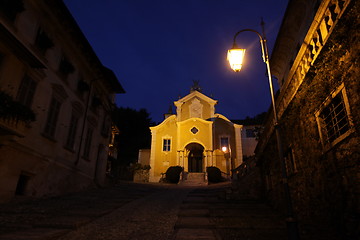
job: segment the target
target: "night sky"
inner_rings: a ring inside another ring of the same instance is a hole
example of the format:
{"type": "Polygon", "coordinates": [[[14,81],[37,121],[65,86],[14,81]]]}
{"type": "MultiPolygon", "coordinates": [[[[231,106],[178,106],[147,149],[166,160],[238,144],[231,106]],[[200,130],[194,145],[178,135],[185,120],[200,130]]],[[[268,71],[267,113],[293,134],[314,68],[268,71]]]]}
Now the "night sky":
{"type": "Polygon", "coordinates": [[[159,122],[163,120],[163,114],[168,111],[170,104],[188,94],[194,80],[198,80],[204,94],[217,100],[216,112],[224,115],[230,119],[242,119],[268,110],[271,102],[268,81],[265,74],[266,66],[261,59],[261,50],[258,36],[251,32],[241,33],[236,40],[240,47],[247,48],[244,65],[241,72],[236,73],[231,70],[226,60],[227,49],[231,48],[234,34],[241,29],[250,28],[261,32],[260,22],[262,16],[265,22],[265,28],[270,54],[287,5],[288,0],[147,0],[64,0],[85,35],[103,64],[113,70],[127,93],[117,95],[116,102],[119,107],[128,107],[136,109],[146,108],[154,122],[159,122]]]}

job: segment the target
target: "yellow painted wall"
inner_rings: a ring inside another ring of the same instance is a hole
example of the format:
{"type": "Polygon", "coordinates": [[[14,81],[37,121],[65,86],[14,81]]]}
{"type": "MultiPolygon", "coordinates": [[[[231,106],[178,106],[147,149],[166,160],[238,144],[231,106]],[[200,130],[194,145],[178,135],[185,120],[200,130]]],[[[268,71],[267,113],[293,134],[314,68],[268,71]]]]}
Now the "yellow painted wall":
{"type": "Polygon", "coordinates": [[[191,98],[182,105],[181,112],[181,117],[180,121],[182,121],[186,120],[190,118],[190,105],[191,105],[193,100],[196,99],[198,99],[199,100],[201,105],[202,105],[202,118],[205,119],[209,119],[211,116],[211,105],[206,101],[200,98],[195,96],[196,97],[191,98]]]}
{"type": "Polygon", "coordinates": [[[189,144],[193,142],[199,143],[204,146],[205,149],[212,149],[212,123],[211,121],[207,121],[197,118],[193,118],[182,122],[178,123],[178,128],[179,142],[178,147],[179,149],[183,149],[189,144]],[[191,129],[195,127],[199,131],[195,134],[191,132],[191,129]]]}
{"type": "Polygon", "coordinates": [[[155,148],[154,162],[151,170],[155,177],[160,177],[161,173],[165,173],[168,167],[177,165],[176,159],[177,155],[177,148],[176,150],[177,142],[177,136],[176,117],[170,117],[159,125],[153,131],[156,135],[156,143],[155,148]],[[169,152],[163,152],[163,138],[171,138],[171,148],[169,152]]]}
{"type": "Polygon", "coordinates": [[[217,165],[216,166],[221,169],[221,171],[228,173],[230,173],[230,169],[237,167],[235,166],[234,165],[234,161],[236,157],[236,143],[235,132],[233,124],[221,118],[216,118],[214,122],[214,146],[213,146],[216,157],[216,161],[217,165]],[[225,154],[221,151],[220,140],[221,137],[229,137],[230,151],[227,155],[225,154]],[[227,159],[227,163],[225,165],[225,159],[227,159]]]}
{"type": "Polygon", "coordinates": [[[223,172],[230,173],[231,169],[235,167],[236,151],[236,141],[234,124],[220,114],[214,114],[214,107],[216,101],[198,92],[193,92],[174,103],[177,107],[177,115],[173,115],[164,120],[160,125],[150,128],[153,136],[150,163],[152,168],[150,171],[150,181],[158,181],[163,173],[171,166],[181,165],[187,171],[189,150],[187,146],[192,143],[198,143],[204,147],[203,171],[205,167],[213,165],[217,167],[223,172]],[[220,148],[220,137],[228,137],[231,151],[227,153],[222,152],[220,148]],[[191,114],[190,107],[193,103],[195,107],[201,105],[202,113],[202,118],[194,117],[190,118],[191,114]],[[163,139],[171,139],[171,150],[167,152],[163,151],[163,139]],[[196,127],[197,132],[190,131],[196,127]]]}
{"type": "Polygon", "coordinates": [[[227,168],[226,159],[224,154],[220,149],[216,149],[215,151],[214,149],[213,155],[215,166],[219,168],[221,171],[226,173],[227,172],[227,168]]]}

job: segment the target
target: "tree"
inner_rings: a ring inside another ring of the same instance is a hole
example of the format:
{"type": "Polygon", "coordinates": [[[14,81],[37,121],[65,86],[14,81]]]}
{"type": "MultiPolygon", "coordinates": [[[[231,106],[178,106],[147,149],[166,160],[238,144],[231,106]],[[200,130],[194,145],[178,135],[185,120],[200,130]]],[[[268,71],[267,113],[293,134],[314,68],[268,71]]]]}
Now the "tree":
{"type": "Polygon", "coordinates": [[[234,123],[235,123],[243,125],[263,125],[267,116],[267,112],[263,112],[258,114],[253,117],[251,117],[247,116],[245,119],[237,120],[230,120],[234,123]]]}
{"type": "Polygon", "coordinates": [[[149,114],[146,109],[141,109],[138,111],[134,109],[128,108],[124,108],[120,107],[115,109],[113,113],[113,120],[115,124],[119,130],[119,134],[116,140],[118,148],[118,159],[122,165],[127,165],[131,163],[135,163],[137,161],[139,149],[146,149],[150,148],[151,144],[151,133],[149,127],[154,125],[151,119],[149,114]]]}

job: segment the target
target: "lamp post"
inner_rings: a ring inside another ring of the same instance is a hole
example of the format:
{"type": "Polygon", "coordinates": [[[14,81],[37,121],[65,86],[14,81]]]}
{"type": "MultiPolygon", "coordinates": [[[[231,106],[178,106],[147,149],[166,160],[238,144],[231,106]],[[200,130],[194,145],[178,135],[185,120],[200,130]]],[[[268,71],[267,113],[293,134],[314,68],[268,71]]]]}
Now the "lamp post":
{"type": "Polygon", "coordinates": [[[285,160],[283,152],[282,143],[281,139],[276,107],[275,103],[271,71],[270,66],[268,52],[267,43],[264,31],[264,23],[265,22],[261,21],[262,30],[263,34],[262,35],[258,32],[252,29],[245,29],[241,30],[234,35],[233,44],[232,49],[228,50],[227,58],[229,62],[231,67],[235,72],[239,72],[241,70],[244,56],[245,56],[245,49],[239,49],[236,43],[236,38],[240,33],[245,32],[253,32],[257,34],[259,38],[262,52],[262,56],[263,60],[266,65],[268,78],[271,97],[273,114],[274,116],[274,128],[275,130],[279,157],[281,165],[282,176],[282,180],[284,189],[285,199],[287,207],[287,216],[286,220],[288,235],[288,239],[292,240],[296,240],[300,239],[298,231],[297,222],[294,216],[292,201],[289,189],[288,183],[288,179],[285,160]]]}

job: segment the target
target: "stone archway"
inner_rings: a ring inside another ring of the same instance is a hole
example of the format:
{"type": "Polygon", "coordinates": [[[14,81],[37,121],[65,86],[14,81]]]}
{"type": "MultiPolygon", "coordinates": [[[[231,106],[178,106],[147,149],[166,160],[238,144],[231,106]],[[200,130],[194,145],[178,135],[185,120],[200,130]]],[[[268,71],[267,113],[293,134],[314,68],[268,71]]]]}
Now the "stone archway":
{"type": "Polygon", "coordinates": [[[203,151],[204,153],[204,147],[201,145],[197,143],[191,143],[186,146],[186,150],[188,151],[188,172],[203,172],[203,160],[204,156],[203,151]]]}

